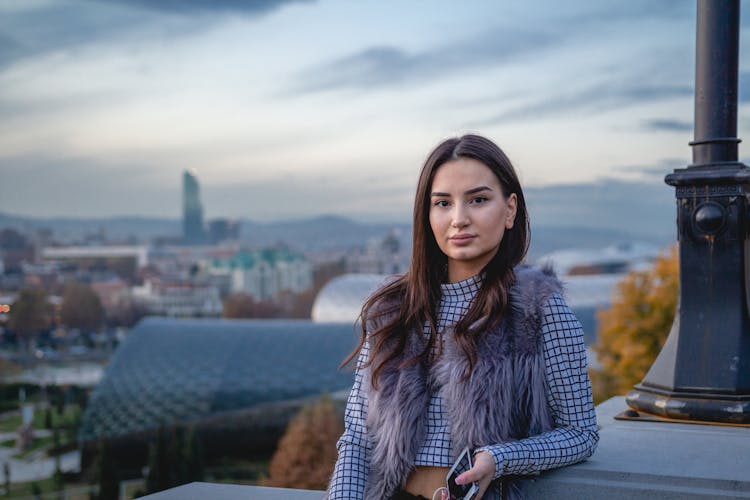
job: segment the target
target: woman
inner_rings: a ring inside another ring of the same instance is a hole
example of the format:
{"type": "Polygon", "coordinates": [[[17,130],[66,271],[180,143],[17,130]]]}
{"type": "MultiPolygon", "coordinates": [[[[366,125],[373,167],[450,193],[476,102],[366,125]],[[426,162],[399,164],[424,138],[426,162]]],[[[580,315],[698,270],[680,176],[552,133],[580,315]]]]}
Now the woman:
{"type": "Polygon", "coordinates": [[[474,467],[457,477],[456,483],[478,482],[480,499],[521,498],[521,476],[581,461],[592,454],[598,439],[581,326],[562,299],[560,284],[551,272],[520,266],[529,246],[529,226],[524,197],[516,174],[508,158],[493,142],[475,134],[443,141],[429,156],[419,176],[414,211],[412,266],[405,275],[381,287],[362,307],[362,341],[345,363],[358,356],[358,368],[345,413],[345,431],[338,443],[339,456],[327,494],[329,498],[401,499],[441,498],[450,466],[465,446],[474,452],[474,467]]]}

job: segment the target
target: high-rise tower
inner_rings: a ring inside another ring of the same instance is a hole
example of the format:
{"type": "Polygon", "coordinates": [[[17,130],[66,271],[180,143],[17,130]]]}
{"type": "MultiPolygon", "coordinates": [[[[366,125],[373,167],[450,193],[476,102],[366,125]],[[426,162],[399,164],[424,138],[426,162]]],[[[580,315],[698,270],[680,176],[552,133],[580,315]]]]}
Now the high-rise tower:
{"type": "Polygon", "coordinates": [[[192,173],[186,170],[183,174],[183,242],[187,244],[198,244],[206,242],[206,236],[203,221],[203,210],[200,198],[200,191],[197,177],[192,173]]]}

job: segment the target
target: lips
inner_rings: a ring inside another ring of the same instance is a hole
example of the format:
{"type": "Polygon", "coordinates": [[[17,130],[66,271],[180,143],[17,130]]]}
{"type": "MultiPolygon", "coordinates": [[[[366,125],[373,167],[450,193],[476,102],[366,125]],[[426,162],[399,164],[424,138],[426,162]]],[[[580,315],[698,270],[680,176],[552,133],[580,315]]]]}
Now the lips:
{"type": "Polygon", "coordinates": [[[473,241],[476,237],[476,235],[468,234],[458,234],[448,238],[451,242],[457,245],[463,245],[468,244],[473,241]]]}

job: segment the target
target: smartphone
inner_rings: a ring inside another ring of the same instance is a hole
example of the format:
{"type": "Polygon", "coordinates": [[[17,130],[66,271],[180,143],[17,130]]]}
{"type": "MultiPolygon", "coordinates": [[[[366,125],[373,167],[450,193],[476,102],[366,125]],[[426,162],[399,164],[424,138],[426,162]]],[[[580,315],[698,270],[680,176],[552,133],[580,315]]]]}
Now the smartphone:
{"type": "Polygon", "coordinates": [[[460,485],[456,484],[455,479],[462,473],[472,468],[472,455],[467,447],[460,454],[458,458],[452,466],[446,477],[446,482],[450,497],[450,500],[471,500],[477,495],[479,488],[478,483],[474,482],[460,485]]]}

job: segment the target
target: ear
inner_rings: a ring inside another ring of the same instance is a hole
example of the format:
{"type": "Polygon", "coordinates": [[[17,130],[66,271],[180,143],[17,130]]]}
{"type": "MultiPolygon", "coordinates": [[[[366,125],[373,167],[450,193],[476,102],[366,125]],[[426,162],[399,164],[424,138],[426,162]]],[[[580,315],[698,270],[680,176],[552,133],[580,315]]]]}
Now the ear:
{"type": "Polygon", "coordinates": [[[505,229],[512,229],[514,225],[516,213],[517,213],[517,197],[515,193],[511,193],[508,197],[506,201],[507,209],[505,224],[505,229]]]}

